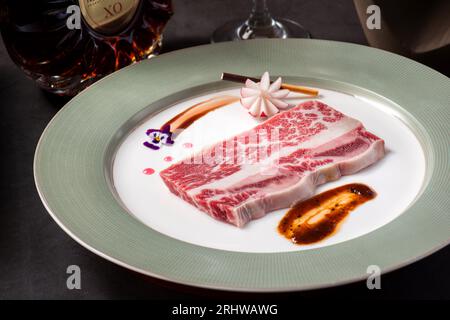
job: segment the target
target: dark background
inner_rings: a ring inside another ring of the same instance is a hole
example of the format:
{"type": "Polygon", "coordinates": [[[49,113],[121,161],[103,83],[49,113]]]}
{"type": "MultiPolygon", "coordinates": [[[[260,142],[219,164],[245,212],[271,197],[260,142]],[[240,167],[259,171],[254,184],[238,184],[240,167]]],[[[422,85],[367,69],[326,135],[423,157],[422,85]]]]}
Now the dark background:
{"type": "MultiPolygon", "coordinates": [[[[157,299],[183,299],[203,301],[208,299],[245,298],[250,295],[209,291],[176,285],[136,274],[99,257],[80,246],[61,230],[47,213],[40,201],[34,186],[32,164],[34,152],[39,137],[48,122],[65,102],[42,92],[11,62],[0,39],[0,126],[1,130],[0,223],[0,299],[119,299],[134,298],[157,299]],[[82,290],[71,290],[66,289],[66,268],[73,264],[81,267],[82,290]]],[[[270,295],[251,295],[255,297],[268,299],[311,298],[409,298],[450,299],[450,245],[436,253],[412,265],[382,276],[382,290],[368,290],[364,282],[328,289],[305,292],[270,295]]],[[[245,18],[250,9],[250,1],[234,0],[174,0],[175,14],[165,31],[164,52],[195,45],[208,43],[212,31],[226,21],[239,17],[245,18]]],[[[311,32],[314,38],[327,39],[367,44],[353,5],[353,1],[309,0],[290,1],[286,0],[270,0],[273,14],[299,21],[311,32]]]]}

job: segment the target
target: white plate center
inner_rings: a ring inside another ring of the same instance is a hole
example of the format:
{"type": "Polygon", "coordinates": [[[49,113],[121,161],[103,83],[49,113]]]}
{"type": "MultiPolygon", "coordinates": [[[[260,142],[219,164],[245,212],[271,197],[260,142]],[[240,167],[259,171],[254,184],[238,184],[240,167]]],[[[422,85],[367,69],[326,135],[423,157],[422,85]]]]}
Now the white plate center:
{"type": "Polygon", "coordinates": [[[205,146],[252,128],[257,123],[238,102],[209,113],[197,121],[177,138],[174,146],[155,151],[144,147],[142,143],[147,140],[146,131],[151,128],[158,128],[169,119],[183,110],[206,99],[223,94],[239,96],[239,89],[232,89],[201,96],[178,103],[148,119],[128,136],[117,150],[113,168],[113,179],[115,188],[121,200],[131,214],[148,226],[162,233],[177,239],[206,247],[243,252],[284,252],[311,249],[335,244],[361,236],[381,227],[399,216],[414,200],[421,188],[425,173],[425,160],[422,148],[416,137],[401,120],[394,116],[391,107],[369,100],[334,91],[321,89],[321,101],[346,114],[361,121],[369,131],[385,140],[387,153],[384,159],[358,173],[318,187],[316,193],[324,191],[344,184],[356,182],[363,183],[374,189],[378,194],[376,198],[362,205],[350,213],[336,233],[322,241],[312,245],[295,245],[277,233],[277,226],[287,209],[272,212],[260,219],[251,222],[242,229],[217,221],[169,192],[158,173],[172,163],[205,146]],[[154,169],[155,174],[143,174],[146,168],[154,169]],[[169,163],[167,156],[174,159],[169,163]]]}

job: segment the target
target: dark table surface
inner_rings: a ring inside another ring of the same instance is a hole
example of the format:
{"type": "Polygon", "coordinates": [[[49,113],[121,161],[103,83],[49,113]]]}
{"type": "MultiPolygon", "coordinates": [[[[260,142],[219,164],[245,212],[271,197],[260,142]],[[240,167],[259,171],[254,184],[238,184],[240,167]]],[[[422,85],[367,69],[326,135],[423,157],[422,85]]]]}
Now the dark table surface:
{"type": "MultiPolygon", "coordinates": [[[[176,285],[137,274],[107,261],[80,246],[60,229],[47,213],[38,196],[34,185],[32,164],[34,151],[40,135],[51,118],[63,106],[64,102],[41,91],[12,64],[0,40],[0,114],[2,157],[0,188],[0,299],[118,299],[135,298],[158,299],[184,299],[202,301],[213,298],[246,298],[248,295],[211,291],[176,285]],[[66,270],[69,265],[77,265],[81,268],[82,290],[68,290],[66,286],[66,270]]],[[[382,290],[368,290],[363,282],[327,289],[305,292],[258,296],[267,299],[336,297],[343,298],[415,298],[450,299],[450,245],[427,258],[401,269],[382,276],[382,290]]],[[[165,52],[189,46],[208,43],[211,31],[229,19],[246,16],[250,8],[250,1],[225,0],[175,0],[175,14],[165,32],[165,52]]],[[[351,1],[309,0],[292,1],[286,0],[269,1],[274,14],[300,21],[316,38],[327,39],[367,44],[351,1]]]]}

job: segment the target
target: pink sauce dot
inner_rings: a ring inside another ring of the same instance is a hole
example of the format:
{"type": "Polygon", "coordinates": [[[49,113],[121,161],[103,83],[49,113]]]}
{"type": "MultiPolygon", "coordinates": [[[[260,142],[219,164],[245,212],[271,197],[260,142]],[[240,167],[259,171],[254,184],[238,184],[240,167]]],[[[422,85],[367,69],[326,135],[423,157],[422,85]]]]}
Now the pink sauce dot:
{"type": "Polygon", "coordinates": [[[185,144],[184,142],[183,147],[188,148],[192,148],[193,146],[193,144],[188,142],[186,143],[185,144]]]}
{"type": "Polygon", "coordinates": [[[151,168],[147,168],[143,170],[143,173],[147,175],[151,175],[151,174],[155,173],[155,170],[151,168]]]}
{"type": "Polygon", "coordinates": [[[174,159],[170,156],[166,156],[164,159],[164,161],[170,162],[174,159]]]}

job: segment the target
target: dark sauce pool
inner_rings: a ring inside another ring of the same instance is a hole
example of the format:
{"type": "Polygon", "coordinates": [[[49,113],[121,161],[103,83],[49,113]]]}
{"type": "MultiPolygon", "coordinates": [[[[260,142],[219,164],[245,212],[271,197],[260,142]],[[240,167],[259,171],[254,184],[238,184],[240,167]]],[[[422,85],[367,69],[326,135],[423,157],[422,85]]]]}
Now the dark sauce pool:
{"type": "Polygon", "coordinates": [[[297,244],[310,244],[318,242],[331,235],[336,231],[340,224],[347,216],[350,212],[360,205],[376,197],[376,193],[370,188],[363,184],[354,183],[341,186],[324,192],[306,200],[298,203],[289,210],[280,222],[278,226],[278,231],[288,239],[297,244]]]}

